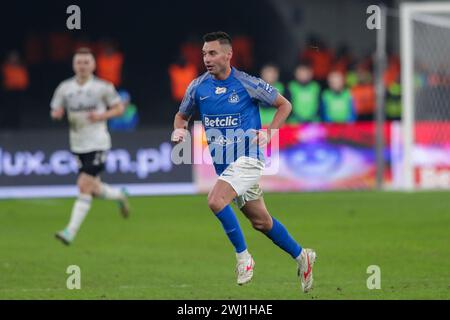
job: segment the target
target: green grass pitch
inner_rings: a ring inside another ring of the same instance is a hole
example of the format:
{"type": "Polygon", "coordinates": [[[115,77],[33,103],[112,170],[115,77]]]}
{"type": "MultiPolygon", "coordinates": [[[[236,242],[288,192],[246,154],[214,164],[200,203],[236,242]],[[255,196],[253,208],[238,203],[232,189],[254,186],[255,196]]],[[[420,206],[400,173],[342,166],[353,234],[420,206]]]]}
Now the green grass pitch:
{"type": "Polygon", "coordinates": [[[262,234],[252,229],[245,217],[237,211],[249,248],[256,262],[254,278],[250,284],[240,287],[235,284],[235,258],[233,250],[221,228],[220,224],[208,210],[205,196],[132,197],[130,201],[133,211],[129,220],[122,220],[115,203],[102,200],[95,201],[73,245],[68,248],[54,238],[54,233],[67,223],[74,199],[22,200],[0,200],[0,299],[450,299],[450,192],[389,193],[354,192],[266,194],[265,199],[270,212],[282,222],[302,246],[315,248],[318,258],[314,271],[315,284],[312,292],[306,295],[300,291],[295,262],[262,234]],[[81,270],[81,290],[68,290],[66,286],[68,265],[78,265],[81,270]],[[381,289],[368,290],[367,285],[367,267],[375,264],[381,268],[381,289]]]}

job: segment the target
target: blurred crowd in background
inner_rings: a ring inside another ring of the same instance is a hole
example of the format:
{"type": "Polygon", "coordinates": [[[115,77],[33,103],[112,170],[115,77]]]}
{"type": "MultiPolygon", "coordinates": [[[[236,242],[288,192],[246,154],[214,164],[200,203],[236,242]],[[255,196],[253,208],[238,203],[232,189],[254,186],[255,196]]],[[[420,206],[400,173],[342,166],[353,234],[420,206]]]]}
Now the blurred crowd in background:
{"type": "MultiPolygon", "coordinates": [[[[253,38],[245,35],[235,35],[233,39],[233,53],[232,65],[241,70],[260,77],[275,87],[292,102],[293,110],[287,123],[322,122],[332,122],[345,123],[373,120],[376,101],[374,82],[373,56],[355,57],[350,47],[343,45],[337,48],[328,47],[320,37],[311,35],[306,43],[302,44],[296,63],[290,70],[280,70],[276,61],[256,61],[253,38]]],[[[138,115],[139,109],[134,102],[132,94],[135,88],[125,80],[134,76],[127,69],[127,56],[116,41],[109,39],[102,39],[93,42],[83,38],[74,38],[68,33],[62,32],[43,35],[29,35],[25,40],[22,48],[7,52],[3,59],[1,67],[2,89],[0,102],[8,110],[0,115],[0,128],[17,129],[26,127],[27,117],[31,115],[30,106],[38,105],[48,107],[51,96],[43,97],[40,91],[52,92],[59,82],[71,76],[71,59],[74,51],[80,47],[90,47],[95,54],[97,64],[96,75],[113,83],[128,107],[121,119],[116,119],[110,122],[110,128],[114,130],[133,130],[139,124],[138,115]]],[[[178,52],[174,55],[173,62],[167,65],[167,77],[160,83],[161,89],[169,98],[158,103],[168,103],[163,107],[154,103],[137,103],[140,108],[162,108],[173,115],[190,82],[205,71],[202,60],[201,49],[203,44],[200,35],[180,43],[178,52]]],[[[400,64],[398,55],[390,53],[383,79],[386,90],[385,115],[388,120],[399,119],[401,114],[400,64]]],[[[276,110],[268,106],[260,106],[262,124],[269,124],[276,110]]],[[[145,79],[140,86],[147,85],[145,79]]]]}
{"type": "MultiPolygon", "coordinates": [[[[347,46],[342,46],[338,48],[330,48],[318,37],[312,35],[299,53],[297,62],[287,74],[283,75],[278,65],[274,62],[263,63],[259,69],[255,71],[255,65],[252,40],[244,35],[233,39],[233,53],[232,66],[260,77],[273,86],[290,100],[293,106],[293,111],[287,123],[322,122],[330,122],[345,123],[357,121],[373,120],[376,101],[374,81],[374,69],[372,56],[362,57],[355,57],[347,46]]],[[[172,97],[174,101],[180,102],[189,83],[196,77],[204,72],[201,56],[201,43],[184,43],[180,49],[180,57],[169,66],[168,71],[170,78],[172,97]]],[[[382,78],[386,88],[386,105],[385,112],[386,118],[392,120],[401,118],[400,63],[398,55],[390,54],[387,67],[382,78]]],[[[276,109],[269,106],[260,105],[262,124],[270,124],[276,109]]]]}

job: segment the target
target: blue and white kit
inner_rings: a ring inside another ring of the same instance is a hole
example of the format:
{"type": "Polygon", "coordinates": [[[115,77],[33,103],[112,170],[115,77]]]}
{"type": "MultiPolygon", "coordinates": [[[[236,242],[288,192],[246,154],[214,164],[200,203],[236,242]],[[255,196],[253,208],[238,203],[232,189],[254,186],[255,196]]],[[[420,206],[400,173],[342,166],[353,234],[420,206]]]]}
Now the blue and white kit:
{"type": "Polygon", "coordinates": [[[273,87],[261,79],[232,68],[230,74],[226,80],[217,80],[207,72],[192,81],[187,90],[179,109],[180,113],[186,116],[190,116],[194,113],[195,108],[199,111],[205,131],[214,165],[217,174],[221,175],[224,170],[241,156],[249,157],[264,161],[263,151],[255,145],[249,144],[255,135],[255,131],[261,129],[261,123],[259,111],[259,102],[272,106],[278,95],[278,91],[273,87]]]}
{"type": "Polygon", "coordinates": [[[257,199],[263,195],[258,183],[264,168],[264,157],[263,150],[255,143],[251,143],[256,134],[256,130],[262,129],[259,111],[259,104],[273,105],[278,95],[278,91],[260,78],[253,77],[232,67],[229,77],[224,80],[218,80],[209,74],[205,73],[193,81],[188,88],[179,110],[184,116],[191,116],[197,107],[201,117],[214,166],[219,178],[229,183],[236,192],[238,196],[235,200],[238,206],[242,207],[248,201],[257,199]]]}

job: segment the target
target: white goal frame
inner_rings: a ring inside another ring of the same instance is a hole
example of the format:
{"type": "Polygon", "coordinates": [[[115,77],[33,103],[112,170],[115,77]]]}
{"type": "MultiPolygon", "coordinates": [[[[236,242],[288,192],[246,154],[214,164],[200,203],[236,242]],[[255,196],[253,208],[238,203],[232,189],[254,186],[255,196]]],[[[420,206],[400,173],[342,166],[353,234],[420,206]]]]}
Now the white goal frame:
{"type": "MultiPolygon", "coordinates": [[[[402,183],[402,189],[409,191],[415,190],[414,171],[412,155],[415,138],[414,135],[414,59],[414,50],[413,41],[414,37],[413,30],[413,16],[422,13],[426,14],[433,13],[450,13],[450,2],[425,2],[419,3],[400,3],[400,42],[401,64],[402,109],[402,157],[402,172],[403,176],[402,183]]],[[[443,22],[437,19],[435,25],[442,25],[443,22]]]]}

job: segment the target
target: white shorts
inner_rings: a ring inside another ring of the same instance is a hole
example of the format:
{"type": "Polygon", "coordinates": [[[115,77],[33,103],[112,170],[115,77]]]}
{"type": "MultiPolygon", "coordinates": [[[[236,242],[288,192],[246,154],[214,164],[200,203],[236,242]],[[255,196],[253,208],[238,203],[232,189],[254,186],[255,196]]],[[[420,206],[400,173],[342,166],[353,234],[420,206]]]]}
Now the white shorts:
{"type": "Polygon", "coordinates": [[[247,201],[256,200],[262,197],[262,191],[258,183],[264,169],[264,162],[254,158],[245,156],[241,156],[234,162],[229,165],[224,172],[220,175],[218,179],[225,181],[230,184],[237,194],[238,195],[234,200],[239,209],[243,207],[247,201]]]}

